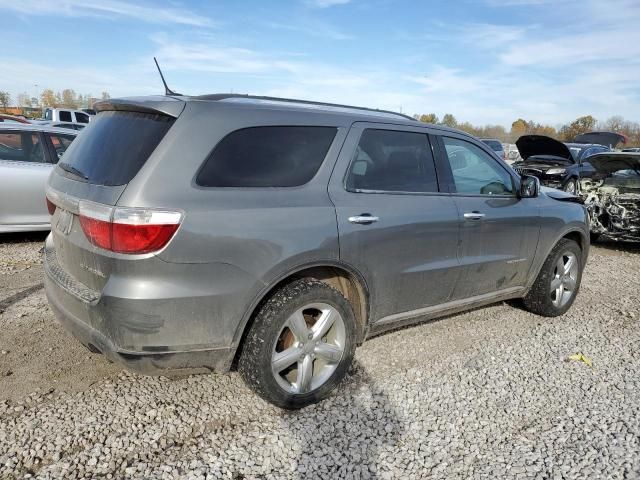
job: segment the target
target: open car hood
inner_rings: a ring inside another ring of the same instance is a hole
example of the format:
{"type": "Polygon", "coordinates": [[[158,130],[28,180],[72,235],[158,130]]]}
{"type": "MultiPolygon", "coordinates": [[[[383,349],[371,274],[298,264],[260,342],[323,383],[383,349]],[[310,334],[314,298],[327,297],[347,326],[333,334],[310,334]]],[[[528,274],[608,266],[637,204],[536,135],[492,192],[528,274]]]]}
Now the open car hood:
{"type": "Polygon", "coordinates": [[[626,143],[627,137],[621,134],[613,132],[589,132],[575,136],[574,143],[593,144],[597,144],[607,146],[614,149],[616,145],[620,143],[626,143]]]}
{"type": "Polygon", "coordinates": [[[516,141],[516,145],[521,156],[525,161],[530,157],[539,155],[559,157],[564,158],[570,161],[574,161],[569,149],[565,144],[548,136],[536,135],[523,135],[516,141]]]}
{"type": "Polygon", "coordinates": [[[599,173],[610,174],[622,170],[634,170],[640,172],[640,153],[632,152],[606,152],[593,155],[587,160],[599,173]]]}

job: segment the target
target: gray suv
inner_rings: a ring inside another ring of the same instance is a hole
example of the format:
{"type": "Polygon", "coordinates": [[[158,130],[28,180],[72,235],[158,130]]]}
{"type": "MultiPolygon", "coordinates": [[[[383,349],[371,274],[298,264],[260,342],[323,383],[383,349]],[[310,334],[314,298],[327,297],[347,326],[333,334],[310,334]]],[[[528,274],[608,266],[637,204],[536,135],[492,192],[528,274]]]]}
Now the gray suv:
{"type": "Polygon", "coordinates": [[[249,385],[266,400],[284,408],[298,408],[325,398],[340,382],[352,362],[355,348],[370,336],[406,325],[504,300],[519,298],[526,309],[548,317],[565,313],[577,295],[590,244],[585,208],[569,193],[542,188],[535,177],[520,177],[479,140],[457,130],[420,123],[402,115],[389,112],[291,100],[231,95],[211,95],[195,97],[169,96],[109,100],[66,153],[48,180],[47,198],[55,208],[45,248],[46,294],[60,322],[89,348],[142,373],[227,371],[236,367],[249,385]]]}

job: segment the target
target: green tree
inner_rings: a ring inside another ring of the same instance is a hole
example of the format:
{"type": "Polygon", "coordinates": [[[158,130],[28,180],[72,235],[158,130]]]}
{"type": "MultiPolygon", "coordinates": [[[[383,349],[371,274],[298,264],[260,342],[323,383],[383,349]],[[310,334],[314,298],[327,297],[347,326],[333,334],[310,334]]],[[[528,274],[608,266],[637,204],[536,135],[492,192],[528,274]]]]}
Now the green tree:
{"type": "Polygon", "coordinates": [[[452,128],[456,128],[458,124],[456,118],[451,114],[448,113],[444,115],[441,123],[452,128]]]}
{"type": "Polygon", "coordinates": [[[5,109],[10,106],[11,101],[11,97],[9,93],[5,91],[0,91],[0,105],[5,109]]]}

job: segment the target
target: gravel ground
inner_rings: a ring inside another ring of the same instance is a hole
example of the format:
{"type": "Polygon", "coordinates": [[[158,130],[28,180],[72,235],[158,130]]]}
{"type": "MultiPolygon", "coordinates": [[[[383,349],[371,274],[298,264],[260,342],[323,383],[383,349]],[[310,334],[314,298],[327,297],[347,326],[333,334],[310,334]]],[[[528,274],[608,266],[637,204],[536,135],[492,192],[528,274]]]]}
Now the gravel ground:
{"type": "Polygon", "coordinates": [[[504,303],[374,338],[357,351],[355,365],[340,391],[324,402],[297,412],[283,412],[261,401],[244,386],[237,374],[197,376],[175,379],[136,376],[86,351],[56,325],[43,297],[38,251],[42,237],[12,237],[0,244],[0,389],[0,477],[77,478],[418,478],[598,478],[607,479],[640,478],[640,299],[640,246],[594,246],[577,302],[566,316],[555,319],[540,318],[504,303]],[[593,362],[593,367],[568,358],[579,351],[593,362]]]}

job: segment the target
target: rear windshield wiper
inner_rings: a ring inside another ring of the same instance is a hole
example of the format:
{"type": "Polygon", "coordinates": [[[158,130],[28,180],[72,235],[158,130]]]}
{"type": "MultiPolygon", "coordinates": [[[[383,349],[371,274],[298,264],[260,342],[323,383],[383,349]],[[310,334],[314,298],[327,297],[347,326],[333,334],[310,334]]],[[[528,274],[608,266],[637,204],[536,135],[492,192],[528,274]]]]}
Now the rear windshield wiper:
{"type": "Polygon", "coordinates": [[[67,172],[79,177],[83,179],[88,181],[89,177],[75,167],[63,162],[59,162],[58,166],[67,172]]]}

